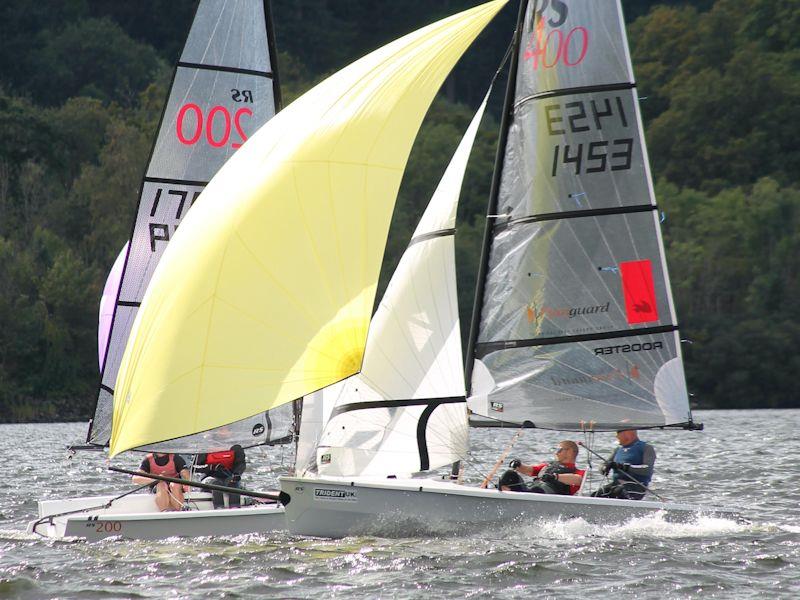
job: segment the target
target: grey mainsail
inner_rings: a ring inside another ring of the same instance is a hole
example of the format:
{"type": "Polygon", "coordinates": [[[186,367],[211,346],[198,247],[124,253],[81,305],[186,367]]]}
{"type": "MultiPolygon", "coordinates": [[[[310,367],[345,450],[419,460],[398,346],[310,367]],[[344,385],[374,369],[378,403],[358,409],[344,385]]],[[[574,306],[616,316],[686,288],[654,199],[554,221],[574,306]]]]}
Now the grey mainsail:
{"type": "Polygon", "coordinates": [[[470,392],[469,405],[474,414],[497,421],[563,430],[608,430],[692,424],[681,357],[677,321],[673,305],[631,63],[619,0],[528,2],[522,13],[521,35],[507,101],[506,129],[498,161],[498,179],[490,206],[482,278],[476,303],[468,361],[470,392]]]}
{"type": "MultiPolygon", "coordinates": [[[[276,58],[268,1],[260,0],[201,0],[175,72],[141,188],[139,203],[115,308],[94,418],[87,437],[89,443],[104,447],[110,439],[114,388],[119,367],[133,322],[150,280],[165,248],[184,216],[212,177],[248,137],[275,114],[280,98],[275,64],[276,58]]],[[[287,436],[292,423],[292,406],[286,406],[267,415],[261,414],[219,429],[160,444],[159,449],[184,452],[225,448],[237,443],[247,446],[269,442],[287,436]]]]}

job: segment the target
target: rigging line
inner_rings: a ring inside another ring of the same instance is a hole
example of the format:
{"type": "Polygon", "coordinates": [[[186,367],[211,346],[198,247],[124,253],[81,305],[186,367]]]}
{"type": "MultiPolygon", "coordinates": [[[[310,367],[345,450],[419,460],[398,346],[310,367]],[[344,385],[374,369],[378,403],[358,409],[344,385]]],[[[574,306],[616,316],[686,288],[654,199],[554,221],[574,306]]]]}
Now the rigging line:
{"type": "Polygon", "coordinates": [[[511,450],[514,444],[521,435],[524,428],[520,428],[514,435],[506,448],[497,461],[492,469],[480,485],[480,488],[485,489],[487,488],[490,481],[495,475],[511,450]]]}
{"type": "Polygon", "coordinates": [[[147,483],[114,497],[104,504],[91,507],[86,507],[63,512],[49,515],[42,517],[33,523],[31,530],[39,535],[44,535],[38,533],[37,529],[38,525],[48,520],[52,525],[53,519],[72,514],[77,514],[90,511],[110,508],[113,502],[127,496],[142,490],[150,486],[152,483],[147,483]]]}

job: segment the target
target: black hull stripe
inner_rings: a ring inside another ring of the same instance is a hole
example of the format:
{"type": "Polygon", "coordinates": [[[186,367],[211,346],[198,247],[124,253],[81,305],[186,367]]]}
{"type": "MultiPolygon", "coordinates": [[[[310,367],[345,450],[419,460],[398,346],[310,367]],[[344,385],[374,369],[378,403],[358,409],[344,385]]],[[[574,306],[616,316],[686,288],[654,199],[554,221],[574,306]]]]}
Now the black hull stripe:
{"type": "Polygon", "coordinates": [[[141,306],[141,302],[129,301],[123,301],[121,300],[117,302],[117,306],[135,307],[137,308],[141,306]]]}
{"type": "Polygon", "coordinates": [[[476,357],[480,359],[491,353],[499,350],[560,344],[623,338],[674,332],[678,330],[678,325],[661,326],[628,330],[589,334],[532,339],[480,343],[476,345],[476,357]]]}
{"type": "Polygon", "coordinates": [[[453,229],[440,230],[420,235],[412,238],[408,245],[409,247],[415,244],[429,240],[441,237],[454,236],[456,231],[453,227],[453,229]]]}
{"type": "Polygon", "coordinates": [[[199,181],[179,179],[163,178],[149,177],[145,177],[144,182],[169,184],[182,185],[197,186],[204,187],[208,185],[208,181],[199,181]]]}
{"type": "Polygon", "coordinates": [[[250,75],[263,77],[271,79],[273,78],[273,73],[269,72],[245,69],[234,67],[230,67],[197,63],[183,62],[181,61],[177,63],[177,67],[225,72],[250,75]]]}
{"type": "Polygon", "coordinates": [[[618,91],[635,89],[636,83],[626,83],[566,88],[539,93],[528,96],[517,101],[514,106],[515,110],[524,104],[534,100],[552,98],[566,95],[583,94],[618,91]]]}
{"type": "Polygon", "coordinates": [[[101,384],[100,387],[103,391],[104,390],[112,395],[114,394],[114,390],[108,386],[101,384]]]}
{"type": "Polygon", "coordinates": [[[645,204],[647,205],[637,205],[596,209],[556,212],[516,218],[508,221],[495,224],[495,231],[499,231],[519,225],[546,221],[579,218],[603,216],[638,213],[654,211],[658,209],[657,205],[645,204]]]}

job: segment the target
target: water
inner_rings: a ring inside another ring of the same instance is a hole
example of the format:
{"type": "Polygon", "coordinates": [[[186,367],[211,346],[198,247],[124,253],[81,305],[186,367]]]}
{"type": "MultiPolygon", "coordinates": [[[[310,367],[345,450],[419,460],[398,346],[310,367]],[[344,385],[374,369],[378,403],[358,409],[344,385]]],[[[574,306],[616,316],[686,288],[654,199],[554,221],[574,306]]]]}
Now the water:
{"type": "MultiPolygon", "coordinates": [[[[108,493],[111,489],[128,490],[125,476],[106,473],[104,458],[88,453],[67,461],[64,445],[82,439],[84,424],[0,425],[0,450],[8,462],[0,495],[0,597],[27,598],[337,598],[461,598],[495,596],[505,598],[578,598],[617,594],[643,598],[800,598],[800,467],[794,457],[800,449],[796,434],[800,420],[800,411],[701,411],[696,417],[707,424],[704,432],[643,432],[641,437],[655,444],[659,455],[653,487],[670,500],[738,509],[752,524],[703,517],[692,524],[668,524],[657,518],[638,519],[621,526],[591,525],[581,521],[544,521],[463,536],[400,539],[352,538],[341,540],[306,539],[286,534],[153,542],[107,540],[99,543],[45,540],[25,534],[25,523],[35,517],[37,498],[108,493]]],[[[511,431],[474,430],[474,465],[466,471],[467,479],[477,482],[511,440],[511,431]]],[[[269,454],[256,450],[249,453],[248,481],[270,484],[287,468],[291,457],[273,449],[269,454]]],[[[562,434],[526,430],[509,455],[529,460],[546,458],[562,434]]],[[[613,435],[598,435],[594,446],[604,453],[613,446],[613,435]]],[[[135,467],[138,461],[132,458],[124,466],[135,467]]]]}

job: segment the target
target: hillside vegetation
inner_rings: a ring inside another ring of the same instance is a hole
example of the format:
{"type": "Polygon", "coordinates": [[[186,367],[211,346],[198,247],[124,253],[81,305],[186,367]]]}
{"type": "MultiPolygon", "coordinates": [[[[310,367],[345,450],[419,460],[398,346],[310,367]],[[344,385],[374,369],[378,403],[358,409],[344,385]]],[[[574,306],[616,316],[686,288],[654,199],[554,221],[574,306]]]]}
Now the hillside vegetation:
{"type": "MultiPolygon", "coordinates": [[[[665,212],[664,232],[675,299],[683,335],[693,342],[684,346],[690,390],[702,407],[800,407],[800,146],[800,35],[800,4],[791,0],[641,1],[624,2],[659,205],[665,212]]],[[[98,384],[96,337],[98,302],[107,271],[129,235],[140,184],[172,70],[187,33],[196,3],[184,0],[73,0],[42,2],[6,0],[0,4],[0,276],[0,422],[89,418],[98,384]]],[[[475,4],[466,0],[372,2],[365,0],[273,0],[273,9],[284,98],[287,102],[336,69],[385,42],[437,18],[475,4]]],[[[393,222],[383,273],[390,273],[507,46],[516,10],[507,8],[460,64],[433,106],[414,148],[393,222]]],[[[497,100],[476,141],[459,214],[457,250],[461,307],[468,324],[497,132],[497,100]]]]}

